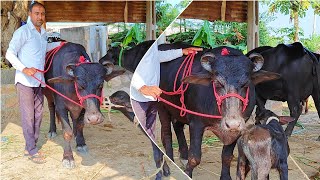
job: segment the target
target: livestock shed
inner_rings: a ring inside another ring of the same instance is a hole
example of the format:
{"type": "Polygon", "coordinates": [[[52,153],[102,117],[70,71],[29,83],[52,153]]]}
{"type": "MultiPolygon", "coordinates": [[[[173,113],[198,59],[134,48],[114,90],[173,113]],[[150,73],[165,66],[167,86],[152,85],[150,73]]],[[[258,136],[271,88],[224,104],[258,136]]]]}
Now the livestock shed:
{"type": "Polygon", "coordinates": [[[234,22],[247,22],[248,26],[247,43],[248,51],[253,49],[259,46],[259,36],[258,32],[259,32],[258,26],[259,18],[259,1],[229,1],[223,0],[225,1],[193,1],[183,12],[178,18],[185,19],[199,19],[211,21],[219,20],[223,21],[234,22]]]}
{"type": "MultiPolygon", "coordinates": [[[[45,5],[46,9],[46,22],[94,22],[113,23],[117,22],[134,23],[146,23],[146,40],[156,39],[156,30],[155,26],[156,22],[156,18],[155,1],[37,1],[45,5]]],[[[32,2],[28,1],[1,1],[1,40],[2,38],[1,47],[1,54],[4,55],[7,49],[13,33],[16,29],[20,27],[22,21],[26,21],[28,12],[28,5],[32,2]]],[[[46,27],[46,23],[44,23],[44,27],[46,27]]]]}
{"type": "Polygon", "coordinates": [[[49,22],[108,22],[114,23],[118,22],[133,23],[146,23],[147,33],[146,40],[156,39],[155,29],[154,27],[156,22],[155,17],[155,1],[40,1],[45,5],[46,9],[46,21],[49,22]]]}

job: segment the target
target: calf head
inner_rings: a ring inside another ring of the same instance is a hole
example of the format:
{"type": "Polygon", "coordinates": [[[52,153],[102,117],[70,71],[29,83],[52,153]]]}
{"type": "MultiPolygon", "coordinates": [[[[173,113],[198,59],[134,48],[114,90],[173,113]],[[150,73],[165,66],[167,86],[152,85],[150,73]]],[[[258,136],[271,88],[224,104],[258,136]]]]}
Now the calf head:
{"type": "Polygon", "coordinates": [[[116,65],[118,65],[118,61],[120,52],[120,47],[110,47],[108,51],[107,50],[107,54],[100,59],[99,62],[100,63],[102,64],[106,62],[110,62],[116,65]]]}
{"type": "Polygon", "coordinates": [[[124,91],[118,91],[114,93],[113,93],[109,98],[111,102],[112,103],[116,105],[119,105],[124,107],[125,109],[125,111],[129,112],[133,112],[132,107],[130,101],[130,96],[124,91]]]}
{"type": "Polygon", "coordinates": [[[76,95],[79,99],[81,105],[85,108],[84,121],[91,124],[97,124],[103,122],[104,118],[100,111],[100,104],[102,101],[102,92],[103,84],[105,80],[110,80],[113,76],[114,72],[116,74],[120,72],[114,70],[114,65],[109,62],[103,65],[98,63],[90,63],[74,64],[70,64],[66,66],[66,76],[62,77],[56,77],[48,80],[49,83],[69,83],[69,86],[72,82],[74,84],[74,88],[70,89],[74,98],[76,95]]]}
{"type": "Polygon", "coordinates": [[[260,71],[264,61],[261,55],[253,54],[248,58],[240,51],[226,47],[221,47],[210,50],[202,56],[200,61],[203,68],[210,73],[192,75],[183,79],[184,82],[206,85],[211,85],[213,89],[212,95],[215,97],[217,104],[212,106],[217,107],[217,108],[222,117],[221,122],[221,126],[222,130],[227,131],[238,132],[243,130],[245,126],[245,121],[250,115],[253,109],[255,102],[255,94],[254,85],[264,81],[276,79],[281,76],[278,74],[264,71],[260,71]]]}

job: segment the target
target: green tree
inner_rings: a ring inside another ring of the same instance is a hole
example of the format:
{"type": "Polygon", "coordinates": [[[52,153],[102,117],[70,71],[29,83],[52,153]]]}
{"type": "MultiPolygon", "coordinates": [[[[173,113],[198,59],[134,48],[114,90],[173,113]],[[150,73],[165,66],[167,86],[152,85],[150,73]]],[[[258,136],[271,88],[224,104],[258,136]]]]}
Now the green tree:
{"type": "Polygon", "coordinates": [[[294,19],[294,39],[292,39],[296,42],[299,41],[299,17],[303,17],[306,15],[306,11],[310,5],[310,2],[307,0],[303,1],[299,0],[285,0],[287,1],[279,0],[274,0],[276,1],[272,1],[269,5],[269,10],[271,13],[278,12],[285,14],[290,16],[290,20],[294,19]]]}
{"type": "Polygon", "coordinates": [[[301,40],[301,41],[305,47],[308,47],[306,48],[314,52],[318,52],[319,54],[320,50],[320,35],[314,35],[316,34],[312,35],[310,38],[304,39],[301,40]]]}
{"type": "Polygon", "coordinates": [[[311,5],[314,10],[314,14],[313,27],[313,35],[315,34],[316,26],[316,15],[320,15],[320,1],[311,1],[311,5]]]}

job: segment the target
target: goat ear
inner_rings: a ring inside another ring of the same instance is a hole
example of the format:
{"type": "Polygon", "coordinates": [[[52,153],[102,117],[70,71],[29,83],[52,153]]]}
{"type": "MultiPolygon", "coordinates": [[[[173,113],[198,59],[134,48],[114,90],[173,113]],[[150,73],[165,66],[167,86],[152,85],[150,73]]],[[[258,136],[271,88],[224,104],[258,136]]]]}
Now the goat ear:
{"type": "Polygon", "coordinates": [[[74,78],[68,78],[70,77],[64,78],[66,77],[58,76],[60,77],[55,77],[48,80],[48,83],[70,83],[74,81],[74,78]]]}
{"type": "Polygon", "coordinates": [[[77,66],[73,63],[71,63],[66,66],[66,71],[68,75],[74,77],[74,71],[76,67],[77,66]]]}
{"type": "Polygon", "coordinates": [[[204,85],[208,86],[213,79],[212,76],[205,74],[201,74],[203,75],[191,75],[186,77],[182,79],[182,82],[186,83],[197,84],[204,85]]]}
{"type": "Polygon", "coordinates": [[[251,77],[252,81],[254,85],[259,84],[259,83],[268,81],[280,79],[281,77],[281,75],[277,73],[265,71],[263,70],[262,70],[255,72],[251,77]]]}
{"type": "Polygon", "coordinates": [[[294,121],[294,118],[289,116],[279,116],[279,123],[282,125],[287,124],[294,121]]]}

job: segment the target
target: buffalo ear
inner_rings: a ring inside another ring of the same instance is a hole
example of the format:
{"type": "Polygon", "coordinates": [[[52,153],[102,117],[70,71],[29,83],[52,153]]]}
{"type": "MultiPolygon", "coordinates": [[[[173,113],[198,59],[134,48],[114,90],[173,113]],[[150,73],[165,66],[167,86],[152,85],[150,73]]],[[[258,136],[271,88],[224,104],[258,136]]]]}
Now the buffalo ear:
{"type": "Polygon", "coordinates": [[[262,67],[264,63],[264,59],[262,55],[258,53],[253,53],[249,55],[249,59],[253,62],[254,65],[253,72],[255,72],[259,71],[262,67]]]}
{"type": "Polygon", "coordinates": [[[76,64],[72,63],[68,64],[66,67],[66,71],[68,75],[74,77],[74,71],[76,67],[76,64]]]}
{"type": "Polygon", "coordinates": [[[212,73],[213,73],[213,71],[211,67],[211,63],[216,60],[216,58],[214,54],[210,52],[208,53],[206,53],[202,56],[200,61],[203,68],[212,73]]]}
{"type": "Polygon", "coordinates": [[[262,82],[270,81],[272,80],[276,80],[281,78],[281,75],[277,73],[261,70],[256,72],[251,76],[251,77],[253,84],[256,85],[262,82]]]}
{"type": "Polygon", "coordinates": [[[206,74],[203,74],[199,75],[191,75],[183,78],[182,81],[182,82],[187,83],[197,84],[204,85],[208,86],[213,79],[212,76],[206,74]]]}
{"type": "Polygon", "coordinates": [[[114,64],[111,62],[107,60],[106,60],[102,62],[102,64],[105,68],[107,70],[107,74],[111,74],[112,73],[114,68],[114,64]]]}
{"type": "Polygon", "coordinates": [[[67,78],[60,76],[59,77],[55,77],[48,80],[48,83],[69,83],[74,81],[74,79],[72,78],[67,78]]]}
{"type": "Polygon", "coordinates": [[[126,70],[123,68],[119,66],[114,66],[114,67],[111,73],[109,73],[107,72],[104,77],[104,80],[108,82],[109,81],[115,77],[116,77],[123,74],[123,72],[124,74],[126,70]]]}

